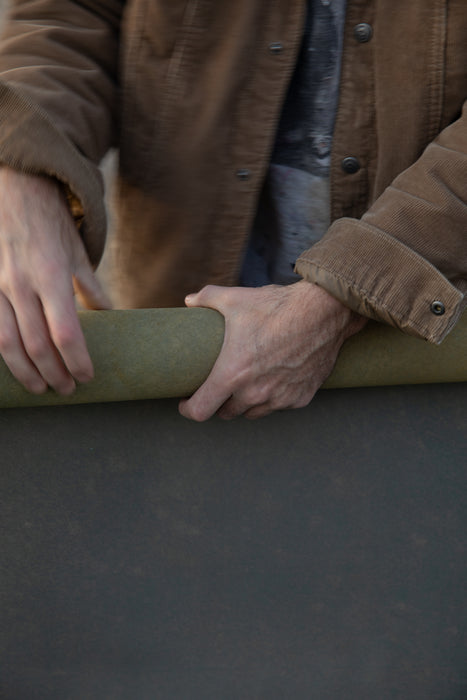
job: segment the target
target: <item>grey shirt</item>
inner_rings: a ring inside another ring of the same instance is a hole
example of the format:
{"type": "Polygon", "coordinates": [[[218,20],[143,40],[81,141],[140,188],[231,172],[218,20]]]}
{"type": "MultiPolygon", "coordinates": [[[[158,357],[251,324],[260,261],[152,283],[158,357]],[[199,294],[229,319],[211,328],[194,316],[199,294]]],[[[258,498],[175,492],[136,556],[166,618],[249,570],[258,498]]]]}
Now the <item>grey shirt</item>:
{"type": "Polygon", "coordinates": [[[329,172],[332,140],[338,97],[346,0],[309,0],[305,32],[296,68],[290,84],[280,120],[270,166],[266,177],[241,275],[240,283],[246,286],[259,286],[270,283],[287,284],[300,279],[293,271],[297,256],[323,236],[329,225],[329,172]]]}

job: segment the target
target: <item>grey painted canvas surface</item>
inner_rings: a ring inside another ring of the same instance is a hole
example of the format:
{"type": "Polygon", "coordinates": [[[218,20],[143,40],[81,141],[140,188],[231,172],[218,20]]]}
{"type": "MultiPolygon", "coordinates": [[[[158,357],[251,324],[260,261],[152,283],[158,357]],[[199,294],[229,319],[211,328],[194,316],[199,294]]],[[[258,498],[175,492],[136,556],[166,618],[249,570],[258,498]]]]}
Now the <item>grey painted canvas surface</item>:
{"type": "Polygon", "coordinates": [[[467,697],[467,613],[465,603],[467,584],[466,430],[467,384],[322,391],[307,409],[276,414],[258,422],[213,420],[203,425],[189,423],[177,415],[176,401],[147,401],[5,410],[0,412],[1,569],[0,588],[0,697],[4,700],[139,700],[281,698],[332,700],[406,700],[462,700],[467,697]]]}

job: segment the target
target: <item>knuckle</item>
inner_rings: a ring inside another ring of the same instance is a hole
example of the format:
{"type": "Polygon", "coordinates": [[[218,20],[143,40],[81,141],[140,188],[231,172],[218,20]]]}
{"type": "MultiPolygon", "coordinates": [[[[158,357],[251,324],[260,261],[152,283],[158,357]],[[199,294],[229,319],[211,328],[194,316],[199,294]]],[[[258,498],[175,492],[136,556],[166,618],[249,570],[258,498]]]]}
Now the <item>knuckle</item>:
{"type": "Polygon", "coordinates": [[[64,350],[69,350],[75,345],[78,340],[78,335],[75,328],[73,326],[64,324],[57,328],[53,333],[52,338],[57,348],[64,350]]]}
{"type": "Polygon", "coordinates": [[[8,326],[3,326],[5,327],[0,327],[0,352],[3,354],[8,354],[16,347],[17,341],[17,335],[14,331],[14,329],[8,326]]]}
{"type": "Polygon", "coordinates": [[[33,360],[38,361],[42,360],[47,355],[50,350],[50,345],[45,337],[39,334],[35,334],[35,335],[31,337],[25,345],[27,353],[33,360]]]}
{"type": "Polygon", "coordinates": [[[36,249],[35,260],[37,266],[37,270],[43,277],[61,274],[67,261],[67,256],[64,249],[61,245],[57,245],[51,250],[47,250],[43,247],[36,249]]]}
{"type": "Polygon", "coordinates": [[[64,277],[66,270],[64,263],[57,260],[50,259],[42,262],[37,268],[37,277],[40,286],[45,289],[56,288],[57,282],[61,283],[64,277]]]}
{"type": "Polygon", "coordinates": [[[7,297],[17,296],[18,294],[23,295],[26,287],[27,287],[27,282],[25,277],[21,270],[15,265],[11,265],[2,275],[1,281],[2,287],[7,297]]]}
{"type": "Polygon", "coordinates": [[[246,388],[243,393],[243,398],[245,403],[250,406],[254,406],[266,403],[270,398],[270,389],[268,385],[253,385],[246,388]]]}

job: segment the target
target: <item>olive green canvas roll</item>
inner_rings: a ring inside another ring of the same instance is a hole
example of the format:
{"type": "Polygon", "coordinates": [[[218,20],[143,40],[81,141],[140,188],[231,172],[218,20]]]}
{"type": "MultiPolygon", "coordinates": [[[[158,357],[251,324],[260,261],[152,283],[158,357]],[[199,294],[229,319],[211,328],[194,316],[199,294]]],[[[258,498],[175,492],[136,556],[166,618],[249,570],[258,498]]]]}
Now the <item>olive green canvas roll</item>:
{"type": "Polygon", "coordinates": [[[400,330],[371,321],[363,331],[348,339],[342,348],[334,370],[324,386],[326,388],[339,388],[460,382],[467,381],[467,314],[464,314],[457,325],[440,345],[434,345],[415,337],[404,334],[400,330]]]}
{"type": "MultiPolygon", "coordinates": [[[[13,407],[70,404],[189,396],[201,385],[208,375],[221,349],[224,335],[224,319],[218,312],[209,309],[151,309],[124,311],[81,311],[80,318],[95,370],[95,378],[87,384],[79,385],[72,396],[62,397],[51,391],[39,396],[28,393],[12,376],[4,363],[0,360],[0,407],[13,407]]],[[[362,331],[345,343],[333,372],[325,384],[324,388],[335,388],[467,381],[467,314],[440,346],[434,346],[377,323],[371,323],[362,331]]]]}
{"type": "Polygon", "coordinates": [[[179,308],[106,311],[80,311],[79,316],[94,368],[94,379],[88,383],[79,385],[71,396],[62,397],[51,390],[41,395],[31,395],[12,376],[1,360],[0,365],[0,407],[52,405],[87,403],[189,396],[206,379],[221,349],[224,333],[224,319],[218,312],[208,309],[191,309],[179,308]]]}

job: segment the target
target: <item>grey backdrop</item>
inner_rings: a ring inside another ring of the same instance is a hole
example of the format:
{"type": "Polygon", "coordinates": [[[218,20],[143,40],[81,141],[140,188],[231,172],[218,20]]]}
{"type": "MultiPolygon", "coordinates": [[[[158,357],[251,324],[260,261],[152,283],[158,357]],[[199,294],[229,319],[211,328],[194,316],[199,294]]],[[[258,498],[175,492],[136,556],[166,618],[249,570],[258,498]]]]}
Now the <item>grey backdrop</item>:
{"type": "Polygon", "coordinates": [[[213,420],[201,426],[178,417],[175,400],[0,411],[1,468],[0,473],[2,551],[0,561],[0,697],[5,700],[139,700],[281,698],[332,700],[461,700],[467,698],[467,615],[465,600],[467,584],[466,431],[467,384],[322,391],[307,409],[277,414],[258,422],[213,420]]]}

